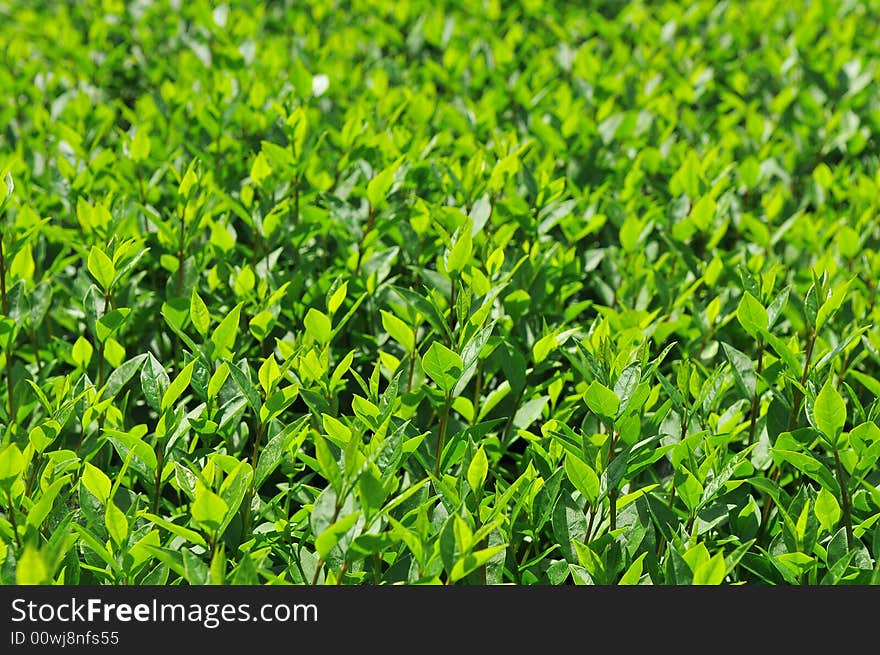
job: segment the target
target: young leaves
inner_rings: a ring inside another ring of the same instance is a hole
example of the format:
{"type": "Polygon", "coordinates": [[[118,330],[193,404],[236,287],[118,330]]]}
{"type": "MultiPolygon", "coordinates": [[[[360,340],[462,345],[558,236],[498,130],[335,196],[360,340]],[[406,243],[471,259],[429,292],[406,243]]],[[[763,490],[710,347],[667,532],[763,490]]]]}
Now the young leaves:
{"type": "Polygon", "coordinates": [[[216,533],[223,521],[227,511],[228,507],[227,503],[217,494],[199,481],[195,487],[195,497],[191,509],[192,516],[195,522],[211,532],[216,533]]]}
{"type": "Polygon", "coordinates": [[[756,338],[760,335],[762,331],[767,330],[769,322],[767,310],[764,307],[752,294],[746,291],[743,295],[736,312],[737,319],[742,327],[752,338],[756,338]]]}
{"type": "Polygon", "coordinates": [[[425,372],[444,393],[449,394],[455,386],[463,371],[463,361],[459,355],[436,340],[424,355],[422,359],[422,366],[425,372]]]}
{"type": "Polygon", "coordinates": [[[371,179],[367,185],[366,192],[367,198],[371,206],[375,210],[381,209],[385,206],[388,193],[394,181],[394,175],[400,165],[399,159],[378,173],[371,179]]]}
{"type": "Polygon", "coordinates": [[[185,390],[189,387],[195,365],[197,361],[194,359],[189,362],[177,375],[173,381],[168,386],[162,397],[160,407],[160,411],[164,412],[168,409],[178,400],[185,390]]]}
{"type": "Polygon", "coordinates": [[[190,317],[193,325],[201,336],[205,337],[209,331],[211,319],[209,311],[205,303],[195,288],[193,288],[190,303],[190,317]]]}
{"type": "Polygon", "coordinates": [[[88,258],[88,269],[99,285],[105,292],[109,290],[116,275],[116,270],[112,260],[104,252],[99,246],[92,246],[88,258]]]}
{"type": "Polygon", "coordinates": [[[830,376],[821,389],[815,400],[813,407],[813,415],[816,427],[825,437],[829,442],[834,443],[842,430],[845,423],[847,414],[845,402],[833,385],[830,376]]]}
{"type": "Polygon", "coordinates": [[[584,394],[584,399],[589,409],[606,420],[613,420],[616,416],[620,402],[617,396],[614,392],[597,381],[593,380],[584,394]]]}

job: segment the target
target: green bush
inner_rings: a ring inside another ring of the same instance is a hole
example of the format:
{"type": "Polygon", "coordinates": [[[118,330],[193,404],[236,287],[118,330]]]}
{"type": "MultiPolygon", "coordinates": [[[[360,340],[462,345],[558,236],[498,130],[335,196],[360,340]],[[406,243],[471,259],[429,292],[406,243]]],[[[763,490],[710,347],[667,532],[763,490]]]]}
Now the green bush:
{"type": "Polygon", "coordinates": [[[880,331],[877,326],[880,93],[880,4],[874,2],[557,2],[329,0],[325,2],[64,2],[12,0],[0,8],[0,126],[1,197],[0,582],[78,584],[872,584],[880,581],[880,331]]]}

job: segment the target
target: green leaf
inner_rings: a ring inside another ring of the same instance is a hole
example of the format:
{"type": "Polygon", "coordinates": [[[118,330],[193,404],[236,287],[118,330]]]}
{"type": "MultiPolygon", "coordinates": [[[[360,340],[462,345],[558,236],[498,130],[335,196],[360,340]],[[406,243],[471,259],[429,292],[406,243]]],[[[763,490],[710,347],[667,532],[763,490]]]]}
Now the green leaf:
{"type": "Polygon", "coordinates": [[[360,516],[360,512],[355,512],[340,519],[322,531],[315,540],[315,549],[322,558],[326,558],[348,530],[352,528],[360,516]]]}
{"type": "Polygon", "coordinates": [[[816,398],[813,407],[813,415],[817,429],[824,434],[827,439],[833,443],[842,430],[845,423],[847,414],[845,402],[832,383],[833,376],[829,376],[816,398]]]}
{"type": "Polygon", "coordinates": [[[228,507],[227,503],[221,497],[206,486],[201,481],[197,481],[195,488],[195,497],[191,507],[191,511],[192,517],[195,522],[204,526],[211,532],[216,532],[222,523],[226,514],[228,507]]]}
{"type": "Polygon", "coordinates": [[[193,530],[171,522],[163,518],[147,512],[143,512],[139,514],[153,523],[167,530],[173,534],[182,538],[189,542],[204,547],[208,545],[200,534],[193,530]]]}
{"type": "Polygon", "coordinates": [[[66,475],[48,486],[43,492],[39,500],[31,508],[28,512],[26,520],[28,527],[35,529],[39,529],[51,511],[58,494],[62,487],[68,483],[71,478],[71,475],[66,475]]]}
{"type": "Polygon", "coordinates": [[[180,196],[185,198],[189,195],[192,188],[198,184],[198,177],[194,169],[195,167],[195,160],[193,160],[188,167],[178,187],[178,193],[180,196]]]}
{"type": "Polygon", "coordinates": [[[364,508],[370,512],[374,512],[381,509],[386,497],[386,491],[381,481],[372,470],[366,469],[358,479],[358,490],[364,508]]]}
{"type": "Polygon", "coordinates": [[[34,426],[28,433],[28,439],[36,452],[43,453],[46,449],[56,438],[60,430],[60,425],[55,421],[50,419],[41,425],[34,426]]]}
{"type": "Polygon", "coordinates": [[[129,528],[127,519],[124,513],[116,506],[114,502],[110,501],[105,504],[105,525],[110,536],[117,548],[122,549],[126,546],[128,538],[128,532],[129,528]]]}
{"type": "Polygon", "coordinates": [[[28,585],[42,585],[49,584],[51,580],[50,570],[43,554],[34,546],[30,544],[25,547],[17,563],[16,570],[16,584],[21,586],[28,585]]]}
{"type": "MultiPolygon", "coordinates": [[[[616,382],[613,390],[619,401],[619,408],[617,414],[622,415],[627,413],[633,400],[637,398],[637,403],[631,409],[638,410],[641,406],[636,393],[642,380],[642,372],[640,363],[636,362],[629,365],[622,370],[616,382]]],[[[644,398],[640,401],[644,403],[644,398]]]]}
{"type": "Polygon", "coordinates": [[[394,174],[399,166],[399,162],[396,162],[384,169],[372,178],[368,184],[366,192],[368,201],[373,208],[377,210],[384,206],[386,198],[394,180],[394,174]]]}
{"type": "Polygon", "coordinates": [[[239,461],[233,470],[226,477],[218,490],[219,495],[226,504],[226,511],[218,529],[218,534],[223,534],[237,512],[250,488],[253,477],[253,470],[249,462],[239,461]]]}
{"type": "Polygon", "coordinates": [[[621,578],[618,584],[621,585],[637,585],[641,577],[643,569],[643,563],[648,553],[642,553],[630,566],[621,578]]]}
{"type": "Polygon", "coordinates": [[[832,472],[816,458],[809,454],[773,447],[772,453],[791,464],[800,471],[804,473],[816,481],[824,488],[836,495],[840,493],[840,487],[832,472]]]}
{"type": "Polygon", "coordinates": [[[352,433],[350,429],[343,423],[330,415],[324,414],[322,417],[322,424],[326,432],[333,441],[343,447],[349,443],[352,433]]]}
{"type": "Polygon", "coordinates": [[[86,462],[83,471],[81,481],[85,488],[103,504],[107,504],[112,486],[109,478],[104,472],[88,462],[86,462]]]}
{"type": "Polygon", "coordinates": [[[215,585],[225,585],[226,568],[227,562],[225,552],[225,544],[221,544],[215,551],[209,567],[209,572],[210,584],[215,585]]]}
{"type": "Polygon", "coordinates": [[[257,377],[258,381],[264,392],[264,396],[268,397],[275,384],[281,376],[281,372],[278,366],[274,355],[270,354],[259,368],[257,377]]]}
{"type": "Polygon", "coordinates": [[[348,283],[347,281],[343,281],[327,300],[327,305],[328,311],[332,316],[336,312],[346,298],[348,283]]]}
{"type": "Polygon", "coordinates": [[[720,585],[726,576],[726,566],[724,554],[720,551],[708,560],[697,565],[692,582],[693,585],[720,585]]]}
{"type": "Polygon", "coordinates": [[[332,333],[332,324],[330,318],[326,316],[323,312],[314,308],[310,308],[306,315],[304,322],[307,336],[308,335],[321,345],[325,345],[330,341],[332,333]]]}
{"type": "Polygon", "coordinates": [[[841,516],[841,508],[835,496],[829,491],[823,487],[817,495],[814,505],[814,512],[820,524],[823,529],[830,532],[837,524],[841,516]]]}
{"type": "Polygon", "coordinates": [[[472,458],[467,470],[467,481],[470,487],[475,493],[482,488],[487,476],[488,470],[488,459],[483,446],[480,446],[472,458]]]}
{"type": "Polygon", "coordinates": [[[261,187],[263,182],[272,172],[272,168],[263,152],[261,150],[256,156],[250,170],[250,176],[255,185],[261,187]]]}
{"type": "Polygon", "coordinates": [[[229,375],[229,365],[225,362],[221,362],[212,375],[209,381],[207,389],[207,394],[209,398],[215,398],[223,386],[229,375]]]}
{"type": "Polygon", "coordinates": [[[769,320],[767,311],[759,301],[750,293],[745,291],[736,311],[736,315],[739,322],[743,328],[752,338],[756,338],[760,334],[761,330],[766,330],[769,324],[769,320]]]}
{"type": "Polygon", "coordinates": [[[194,327],[203,337],[207,335],[210,325],[210,314],[206,305],[195,288],[193,288],[190,303],[190,317],[194,327]]]}
{"type": "Polygon", "coordinates": [[[465,554],[456,561],[450,573],[450,581],[456,582],[462,579],[491,560],[497,555],[506,549],[507,545],[497,545],[465,554]]]}
{"type": "Polygon", "coordinates": [[[132,160],[136,162],[140,162],[146,159],[149,155],[151,148],[150,138],[145,128],[139,126],[135,131],[135,133],[130,145],[130,152],[132,160]]]}
{"type": "Polygon", "coordinates": [[[598,497],[600,492],[600,481],[598,476],[592,467],[581,459],[571,453],[567,453],[565,458],[564,467],[565,473],[569,480],[587,501],[592,505],[598,497]]]}
{"type": "Polygon", "coordinates": [[[596,380],[593,380],[584,394],[584,399],[588,407],[596,414],[606,419],[614,419],[619,408],[619,400],[617,396],[613,391],[596,380]]]}
{"type": "MultiPolygon", "coordinates": [[[[259,413],[262,404],[260,393],[256,386],[251,382],[247,374],[235,365],[231,364],[229,367],[229,372],[237,386],[239,387],[253,411],[259,413]]],[[[247,366],[246,361],[243,365],[247,366]]]]}
{"type": "Polygon", "coordinates": [[[142,390],[146,399],[152,408],[157,411],[161,411],[161,400],[169,385],[170,380],[168,375],[160,363],[155,358],[152,353],[148,353],[143,365],[140,378],[142,390]]]}
{"type": "Polygon", "coordinates": [[[183,298],[170,298],[167,302],[163,302],[161,309],[161,314],[165,319],[167,324],[176,332],[180,332],[184,327],[188,313],[188,305],[183,298]]]}
{"type": "MultiPolygon", "coordinates": [[[[305,110],[305,107],[301,106],[293,110],[285,121],[286,125],[291,128],[291,143],[293,150],[294,157],[301,158],[308,130],[308,115],[305,110]]],[[[302,87],[305,80],[300,80],[302,66],[298,58],[295,63],[300,64],[293,69],[291,77],[297,90],[301,92],[303,91],[302,87]]],[[[306,72],[304,76],[310,80],[311,76],[306,72]]],[[[310,81],[305,85],[311,88],[311,83],[310,81]]]]}
{"type": "Polygon", "coordinates": [[[469,220],[465,225],[460,228],[458,237],[452,247],[447,254],[445,264],[447,272],[451,275],[455,276],[462,271],[470,259],[472,251],[472,246],[471,225],[469,220]]]}
{"type": "Polygon", "coordinates": [[[72,359],[77,366],[82,369],[86,369],[91,359],[93,352],[93,348],[90,342],[82,336],[79,336],[74,344],[71,353],[72,359]]]}
{"type": "Polygon", "coordinates": [[[328,481],[336,492],[340,492],[343,484],[342,473],[336,458],[327,441],[322,435],[316,434],[314,437],[315,454],[319,471],[322,476],[328,481]]]}
{"type": "Polygon", "coordinates": [[[9,490],[21,474],[26,464],[26,461],[18,447],[13,443],[7,445],[0,453],[0,484],[4,489],[9,490]]]}
{"type": "Polygon", "coordinates": [[[239,330],[240,315],[243,303],[239,303],[229,312],[215,329],[212,334],[211,339],[215,349],[215,356],[218,358],[227,358],[231,356],[239,330]]]}
{"type": "Polygon", "coordinates": [[[532,354],[534,363],[538,364],[545,360],[549,353],[557,348],[557,335],[553,332],[552,332],[537,340],[532,347],[532,354]]]}
{"type": "Polygon", "coordinates": [[[599,556],[590,546],[583,543],[580,541],[576,540],[572,542],[574,546],[579,564],[588,571],[595,584],[604,584],[606,575],[605,566],[602,560],[599,556]]]}
{"type": "Polygon", "coordinates": [[[115,276],[116,270],[112,261],[103,251],[99,246],[92,246],[88,258],[87,266],[89,271],[104,291],[109,290],[115,276]]]}
{"type": "Polygon", "coordinates": [[[120,308],[112,310],[101,317],[96,324],[96,334],[98,341],[102,343],[106,342],[109,337],[117,333],[124,323],[131,311],[129,308],[120,308]]]}
{"type": "Polygon", "coordinates": [[[304,429],[309,419],[308,415],[303,417],[288,425],[276,435],[272,437],[266,445],[260,448],[260,457],[254,475],[254,489],[258,490],[263,483],[281,463],[285,454],[290,454],[291,448],[295,451],[305,439],[306,435],[304,429]]]}
{"type": "Polygon", "coordinates": [[[108,378],[105,387],[104,397],[107,398],[115,397],[126,383],[135,375],[147,357],[147,354],[141,354],[133,357],[125,362],[113,371],[108,378]]]}
{"type": "Polygon", "coordinates": [[[380,310],[382,321],[382,325],[386,332],[396,341],[401,344],[408,353],[413,353],[415,346],[415,339],[413,329],[398,317],[384,310],[380,310]]]}
{"type": "Polygon", "coordinates": [[[13,194],[15,186],[11,173],[6,172],[4,179],[6,187],[6,192],[3,203],[0,206],[1,209],[6,204],[13,194]]]}
{"type": "Polygon", "coordinates": [[[771,346],[785,363],[789,371],[800,378],[802,366],[795,353],[793,353],[784,340],[766,330],[761,330],[760,334],[771,346]]]}
{"type": "Polygon", "coordinates": [[[703,487],[699,480],[689,471],[682,469],[676,472],[674,479],[674,485],[680,497],[690,512],[694,513],[699,506],[703,491],[703,487]]]}
{"type": "Polygon", "coordinates": [[[717,207],[716,203],[711,196],[706,195],[700,198],[694,205],[691,211],[690,218],[693,223],[698,230],[703,231],[708,230],[715,215],[717,207]]]}
{"type": "Polygon", "coordinates": [[[162,397],[160,407],[160,411],[164,412],[173,405],[189,386],[191,381],[194,367],[197,360],[193,359],[183,368],[169,385],[162,397]]]}
{"type": "Polygon", "coordinates": [[[847,296],[850,282],[846,282],[836,287],[825,301],[818,309],[816,317],[816,324],[815,329],[818,331],[826,322],[840,307],[847,296]]]}
{"type": "Polygon", "coordinates": [[[463,372],[463,363],[461,357],[438,341],[434,341],[422,359],[422,366],[425,372],[435,383],[442,390],[448,395],[454,387],[463,372]]]}
{"type": "Polygon", "coordinates": [[[755,395],[757,379],[756,369],[752,359],[740,351],[726,343],[722,343],[722,347],[729,362],[734,376],[734,380],[741,393],[745,398],[750,399],[755,395]]]}

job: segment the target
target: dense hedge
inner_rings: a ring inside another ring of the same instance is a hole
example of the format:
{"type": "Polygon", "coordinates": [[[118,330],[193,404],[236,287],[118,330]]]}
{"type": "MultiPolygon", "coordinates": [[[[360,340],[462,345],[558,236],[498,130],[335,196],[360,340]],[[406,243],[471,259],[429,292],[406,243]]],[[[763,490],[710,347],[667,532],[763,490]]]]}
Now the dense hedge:
{"type": "Polygon", "coordinates": [[[13,0],[0,7],[0,166],[9,188],[0,218],[2,298],[0,408],[0,581],[9,584],[399,583],[532,584],[868,584],[880,580],[880,480],[878,274],[880,5],[876,2],[483,2],[354,0],[317,2],[58,2],[13,0]]]}

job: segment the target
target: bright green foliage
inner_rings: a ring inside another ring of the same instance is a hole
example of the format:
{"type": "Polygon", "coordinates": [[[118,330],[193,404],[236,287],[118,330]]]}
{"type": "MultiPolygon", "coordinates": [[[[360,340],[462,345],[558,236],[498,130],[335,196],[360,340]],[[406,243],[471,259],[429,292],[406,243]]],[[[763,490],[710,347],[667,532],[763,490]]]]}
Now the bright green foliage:
{"type": "Polygon", "coordinates": [[[866,2],[537,2],[533,1],[91,2],[6,1],[0,9],[0,278],[0,584],[758,584],[880,584],[880,253],[880,85],[880,3],[866,2]]]}

